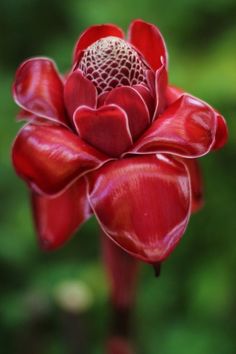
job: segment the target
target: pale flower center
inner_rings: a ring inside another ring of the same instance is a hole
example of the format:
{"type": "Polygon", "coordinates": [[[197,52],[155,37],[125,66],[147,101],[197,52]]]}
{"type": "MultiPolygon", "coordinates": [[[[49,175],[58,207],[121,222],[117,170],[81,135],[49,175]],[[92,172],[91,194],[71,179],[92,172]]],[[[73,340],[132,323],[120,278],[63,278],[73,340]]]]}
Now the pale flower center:
{"type": "Polygon", "coordinates": [[[142,83],[146,85],[146,74],[147,68],[140,56],[125,40],[110,36],[100,39],[88,47],[85,51],[79,64],[79,68],[89,80],[93,82],[99,93],[107,92],[118,86],[131,86],[142,83]]]}

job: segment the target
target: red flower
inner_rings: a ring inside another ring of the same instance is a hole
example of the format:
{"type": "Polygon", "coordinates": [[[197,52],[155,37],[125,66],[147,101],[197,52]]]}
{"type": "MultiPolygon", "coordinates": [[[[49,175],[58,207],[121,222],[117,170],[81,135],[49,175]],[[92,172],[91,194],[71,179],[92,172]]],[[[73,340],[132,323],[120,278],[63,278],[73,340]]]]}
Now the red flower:
{"type": "Polygon", "coordinates": [[[223,117],[206,103],[168,84],[167,71],[167,52],[163,37],[155,26],[136,19],[130,25],[128,39],[124,38],[122,30],[111,24],[92,26],[81,35],[75,47],[73,66],[68,76],[61,78],[52,60],[45,58],[28,59],[17,70],[13,91],[15,101],[22,109],[19,116],[29,120],[16,137],[13,148],[13,161],[16,171],[28,184],[32,191],[33,210],[40,242],[45,249],[54,249],[67,241],[79,226],[94,213],[105,234],[128,253],[146,262],[153,263],[163,261],[176,246],[185,232],[191,212],[196,210],[202,205],[202,189],[201,178],[196,159],[215,149],[222,147],[227,139],[227,128],[223,117]]]}

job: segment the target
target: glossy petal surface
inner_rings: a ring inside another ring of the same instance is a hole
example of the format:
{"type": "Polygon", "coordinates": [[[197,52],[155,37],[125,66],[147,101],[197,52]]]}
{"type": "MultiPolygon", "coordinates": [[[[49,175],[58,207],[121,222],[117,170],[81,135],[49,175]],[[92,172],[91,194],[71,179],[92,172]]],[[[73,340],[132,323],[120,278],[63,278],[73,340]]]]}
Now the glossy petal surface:
{"type": "Polygon", "coordinates": [[[118,87],[111,91],[108,95],[105,100],[105,104],[115,104],[122,108],[126,113],[128,117],[129,125],[132,137],[136,139],[147,127],[149,123],[149,114],[148,109],[144,101],[141,96],[136,90],[131,87],[125,86],[121,86],[123,87],[118,87]]]}
{"type": "Polygon", "coordinates": [[[203,183],[201,171],[200,166],[197,160],[195,159],[184,159],[183,162],[187,168],[189,172],[191,184],[192,204],[191,211],[193,212],[197,212],[202,207],[204,203],[203,188],[203,183]]]}
{"type": "Polygon", "coordinates": [[[155,109],[154,118],[158,117],[159,114],[163,112],[167,104],[166,97],[166,92],[168,81],[168,76],[167,71],[165,65],[163,65],[156,71],[155,76],[155,89],[156,101],[156,105],[155,109]]]}
{"type": "Polygon", "coordinates": [[[216,126],[216,116],[215,112],[211,107],[199,100],[191,96],[185,95],[170,105],[166,111],[155,120],[152,125],[141,138],[137,143],[133,150],[135,152],[148,153],[165,152],[185,157],[198,157],[207,153],[211,148],[215,138],[216,126]]]}
{"type": "Polygon", "coordinates": [[[142,97],[144,101],[145,102],[149,112],[150,121],[152,121],[153,116],[155,107],[155,101],[154,97],[151,93],[150,91],[146,86],[139,84],[140,85],[136,85],[132,86],[142,97]]]}
{"type": "Polygon", "coordinates": [[[47,118],[66,124],[65,112],[64,111],[63,88],[63,84],[61,79],[54,64],[51,60],[44,58],[36,58],[34,59],[30,59],[26,61],[18,68],[13,87],[13,93],[16,103],[25,110],[35,115],[47,118]]]}
{"type": "Polygon", "coordinates": [[[187,225],[190,212],[190,194],[189,177],[184,165],[173,159],[158,155],[154,156],[135,157],[108,163],[97,171],[89,175],[89,195],[90,203],[103,230],[109,237],[126,251],[134,256],[147,262],[153,263],[164,260],[174,248],[179,241],[183,234],[187,225]]]}
{"type": "Polygon", "coordinates": [[[132,145],[132,138],[130,134],[127,117],[124,111],[119,108],[118,106],[108,105],[95,110],[86,107],[82,107],[77,110],[74,116],[74,122],[80,137],[91,145],[98,149],[109,156],[114,157],[118,157],[132,145]]]}
{"type": "Polygon", "coordinates": [[[90,27],[82,33],[76,44],[74,52],[74,63],[76,63],[80,55],[80,52],[85,49],[93,43],[100,39],[105,37],[112,36],[122,38],[124,38],[124,34],[122,30],[118,27],[112,24],[102,24],[100,25],[95,25],[90,27]]]}
{"type": "Polygon", "coordinates": [[[163,64],[161,63],[167,64],[167,52],[164,40],[158,28],[152,24],[145,22],[141,20],[136,20],[131,23],[129,30],[129,41],[139,50],[153,70],[155,71],[163,64]]]}
{"type": "Polygon", "coordinates": [[[85,78],[79,69],[70,74],[66,81],[64,91],[64,97],[66,108],[71,119],[73,122],[73,115],[76,109],[80,106],[85,105],[94,108],[96,107],[97,95],[96,89],[92,82],[85,78]]]}
{"type": "Polygon", "coordinates": [[[172,104],[177,100],[184,94],[186,94],[182,89],[172,85],[168,85],[166,92],[166,98],[167,106],[168,106],[172,104]]]}
{"type": "Polygon", "coordinates": [[[77,136],[67,129],[62,126],[49,124],[43,124],[28,124],[21,130],[15,141],[13,148],[13,163],[17,173],[28,182],[30,186],[47,194],[56,194],[74,180],[87,171],[97,167],[107,159],[104,155],[98,152],[84,142],[77,136]]]}
{"type": "Polygon", "coordinates": [[[213,150],[216,150],[222,148],[226,143],[228,139],[228,130],[227,125],[225,119],[221,115],[217,113],[217,126],[216,133],[215,142],[213,146],[213,150]]]}
{"type": "Polygon", "coordinates": [[[89,206],[86,193],[86,184],[84,178],[81,178],[75,182],[67,189],[57,196],[51,197],[40,195],[34,192],[32,194],[32,206],[36,229],[41,247],[46,250],[54,250],[61,246],[67,241],[68,241],[76,230],[84,221],[88,219],[91,214],[90,206],[89,206]]]}

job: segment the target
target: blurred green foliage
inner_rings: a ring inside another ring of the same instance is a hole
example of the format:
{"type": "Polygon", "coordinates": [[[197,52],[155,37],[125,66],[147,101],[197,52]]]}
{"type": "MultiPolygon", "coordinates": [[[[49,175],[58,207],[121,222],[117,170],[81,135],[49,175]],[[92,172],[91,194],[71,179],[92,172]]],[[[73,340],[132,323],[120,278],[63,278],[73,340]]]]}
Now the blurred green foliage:
{"type": "Polygon", "coordinates": [[[1,229],[0,264],[1,268],[0,317],[0,354],[51,354],[74,353],[68,344],[72,339],[67,332],[73,332],[74,319],[69,317],[55,300],[55,289],[64,281],[79,281],[86,284],[93,296],[93,304],[84,313],[77,316],[77,324],[82,323],[82,331],[87,347],[85,353],[102,353],[108,314],[106,282],[100,260],[96,221],[92,218],[64,248],[54,253],[42,253],[35,240],[26,186],[15,175],[11,166],[10,155],[11,143],[19,128],[14,119],[17,109],[12,100],[10,90],[17,65],[27,57],[38,55],[53,57],[63,73],[69,69],[74,42],[82,30],[95,23],[113,22],[126,29],[132,19],[139,17],[158,25],[165,37],[169,51],[170,61],[170,81],[214,105],[227,119],[230,132],[229,144],[222,150],[201,159],[205,181],[205,208],[192,217],[187,231],[180,245],[164,264],[162,276],[155,280],[151,267],[142,266],[135,317],[136,321],[135,337],[138,354],[236,354],[236,304],[235,300],[236,284],[236,245],[235,241],[236,221],[236,76],[236,0],[169,0],[121,1],[69,0],[65,2],[53,0],[0,0],[0,106],[1,128],[0,150],[1,170],[1,200],[0,209],[1,229]]]}

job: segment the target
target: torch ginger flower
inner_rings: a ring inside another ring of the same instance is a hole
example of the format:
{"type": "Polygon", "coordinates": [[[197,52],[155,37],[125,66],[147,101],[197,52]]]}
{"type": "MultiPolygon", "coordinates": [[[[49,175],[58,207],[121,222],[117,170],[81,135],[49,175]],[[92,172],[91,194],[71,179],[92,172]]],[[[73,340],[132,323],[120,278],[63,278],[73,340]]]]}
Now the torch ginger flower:
{"type": "Polygon", "coordinates": [[[35,58],[27,60],[17,70],[13,91],[15,101],[22,108],[18,117],[27,119],[26,125],[21,129],[14,142],[12,156],[16,173],[26,181],[32,192],[32,202],[37,231],[43,249],[55,249],[65,243],[80,225],[94,213],[104,233],[117,245],[134,257],[152,264],[165,260],[181,239],[186,229],[191,213],[202,206],[202,182],[196,159],[223,146],[227,139],[227,128],[223,117],[208,104],[169,84],[167,72],[168,59],[165,42],[157,27],[140,20],[136,20],[131,23],[126,39],[121,29],[111,24],[92,26],[82,33],[75,46],[73,65],[69,75],[61,77],[53,62],[46,58],[35,58]]]}

